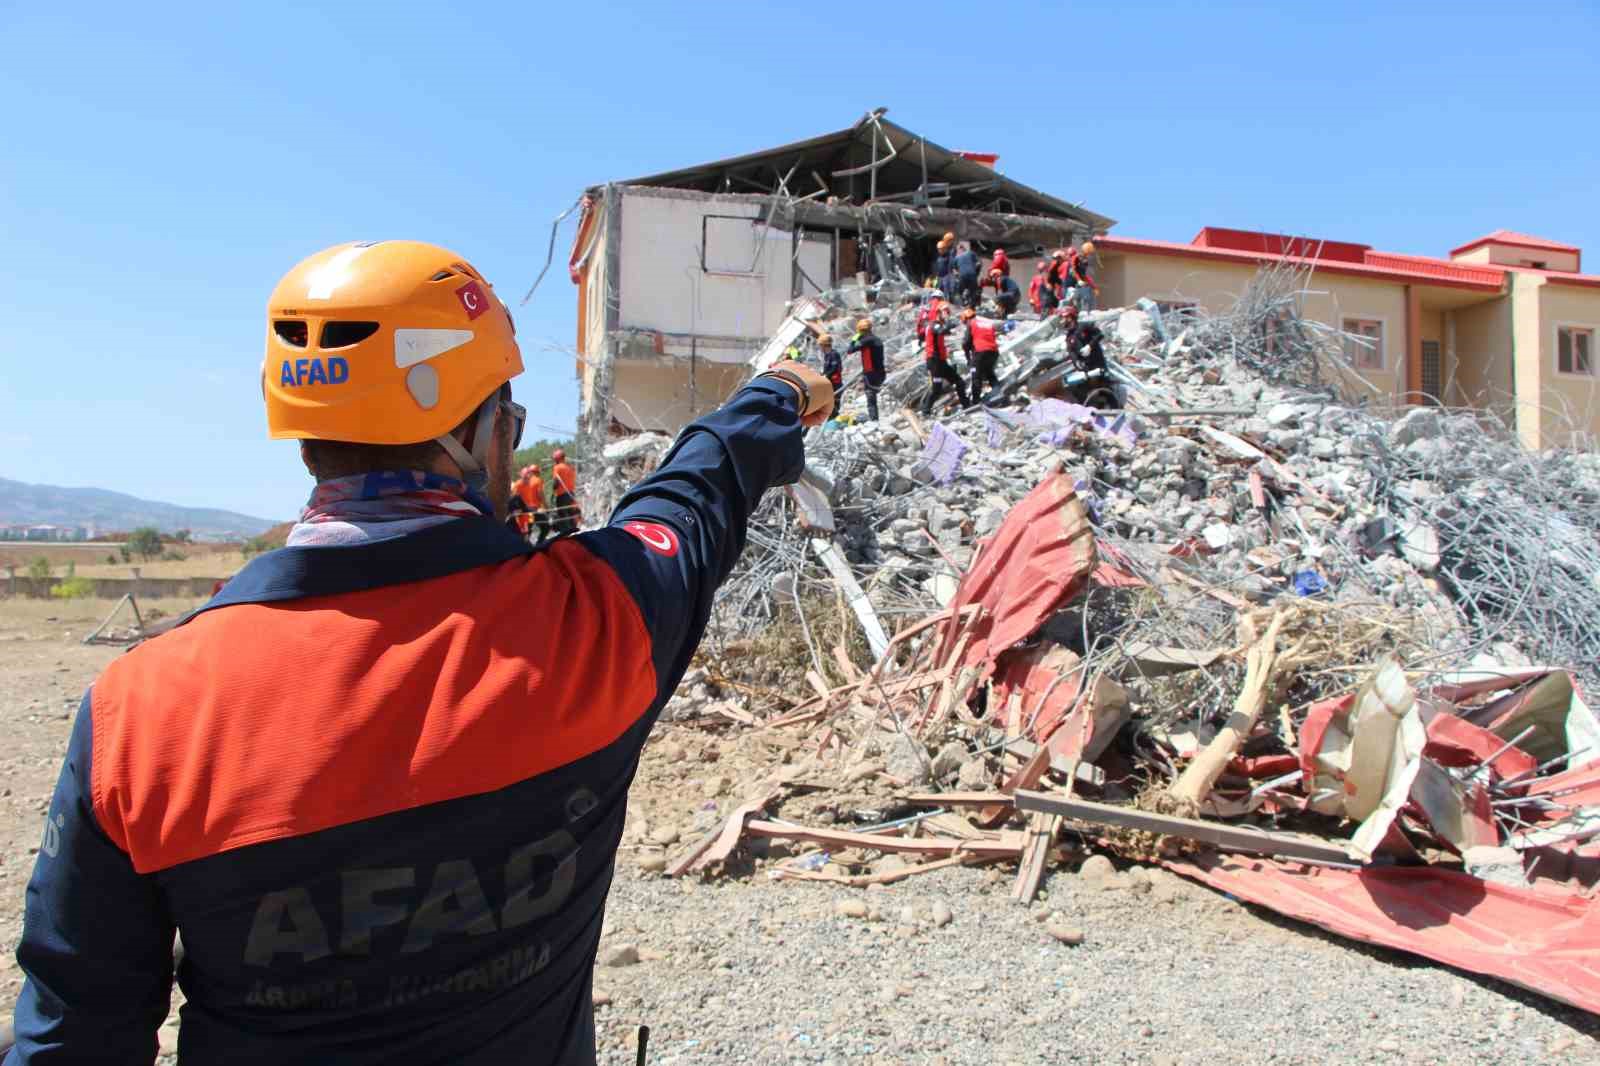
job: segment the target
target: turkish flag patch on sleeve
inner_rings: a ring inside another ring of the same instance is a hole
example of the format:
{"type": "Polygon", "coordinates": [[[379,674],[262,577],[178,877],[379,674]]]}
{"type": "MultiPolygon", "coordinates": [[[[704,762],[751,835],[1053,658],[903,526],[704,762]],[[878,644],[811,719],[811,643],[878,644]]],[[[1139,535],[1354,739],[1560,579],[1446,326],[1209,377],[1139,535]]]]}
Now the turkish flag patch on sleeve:
{"type": "Polygon", "coordinates": [[[489,299],[480,282],[473,280],[454,291],[465,310],[469,320],[476,319],[489,308],[489,299]]]}
{"type": "Polygon", "coordinates": [[[622,526],[626,531],[641,541],[648,548],[657,554],[668,557],[677,556],[679,549],[679,541],[676,533],[666,526],[655,523],[639,521],[631,521],[622,526]]]}

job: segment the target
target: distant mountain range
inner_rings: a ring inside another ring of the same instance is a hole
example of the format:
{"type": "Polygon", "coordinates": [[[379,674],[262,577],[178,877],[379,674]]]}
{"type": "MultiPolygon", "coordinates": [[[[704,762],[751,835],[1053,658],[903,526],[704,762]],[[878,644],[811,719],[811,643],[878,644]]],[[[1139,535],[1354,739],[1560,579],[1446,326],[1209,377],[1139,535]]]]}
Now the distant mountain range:
{"type": "Polygon", "coordinates": [[[36,485],[0,478],[0,526],[49,524],[68,527],[91,526],[100,531],[126,531],[150,525],[167,534],[186,528],[201,539],[217,539],[227,535],[253,537],[278,524],[274,521],[218,509],[187,507],[143,499],[103,489],[36,485]]]}

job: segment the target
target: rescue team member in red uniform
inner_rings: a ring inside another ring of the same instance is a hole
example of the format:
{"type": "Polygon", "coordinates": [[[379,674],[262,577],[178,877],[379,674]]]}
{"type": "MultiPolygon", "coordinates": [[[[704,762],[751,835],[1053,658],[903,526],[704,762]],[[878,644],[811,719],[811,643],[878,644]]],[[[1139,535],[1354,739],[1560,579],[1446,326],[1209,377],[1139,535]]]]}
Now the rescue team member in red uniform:
{"type": "Polygon", "coordinates": [[[995,388],[999,383],[995,368],[999,357],[998,334],[1007,323],[978,315],[974,310],[962,310],[960,317],[967,327],[963,342],[963,350],[972,369],[971,374],[970,396],[974,402],[980,402],[985,393],[984,382],[995,388]]]}
{"type": "Polygon", "coordinates": [[[879,419],[878,396],[886,378],[886,365],[883,342],[873,332],[873,324],[871,318],[861,318],[856,324],[857,331],[847,350],[847,354],[860,353],[866,399],[868,421],[875,421],[879,419]]]}
{"type": "Polygon", "coordinates": [[[1036,272],[1030,281],[1028,296],[1030,305],[1035,314],[1044,314],[1043,293],[1049,292],[1048,263],[1044,260],[1039,260],[1036,267],[1036,272]]]}
{"type": "Polygon", "coordinates": [[[936,300],[922,330],[925,364],[929,373],[929,388],[921,404],[921,414],[930,414],[936,401],[946,392],[946,384],[953,385],[962,407],[968,406],[968,399],[960,377],[948,361],[949,355],[947,336],[952,327],[947,315],[947,305],[936,300]]]}
{"type": "Polygon", "coordinates": [[[1070,289],[1069,297],[1082,314],[1095,310],[1099,289],[1091,274],[1091,261],[1096,249],[1092,242],[1085,240],[1078,253],[1071,257],[1067,283],[1070,289]]]}
{"type": "Polygon", "coordinates": [[[991,262],[991,274],[995,271],[999,271],[1004,277],[1010,277],[1010,263],[1007,254],[1003,248],[997,248],[993,254],[991,262]]]}
{"type": "Polygon", "coordinates": [[[295,439],[319,484],[287,547],[257,557],[183,624],[116,659],[82,700],[26,897],[14,1049],[4,1063],[151,1064],[172,988],[174,932],[184,941],[179,1059],[187,1066],[592,1064],[596,1058],[590,981],[630,785],[643,742],[702,636],[716,589],[743,550],[747,519],[768,487],[796,480],[803,467],[802,424],[816,424],[833,399],[827,380],[801,367],[759,376],[681,434],[660,468],[626,494],[607,526],[535,549],[502,524],[522,414],[507,384],[523,367],[508,310],[460,256],[429,244],[389,241],[333,247],[295,266],[269,300],[264,389],[270,436],[295,439]],[[378,325],[364,340],[324,350],[346,320],[378,325]]]}
{"type": "Polygon", "coordinates": [[[553,493],[554,515],[551,523],[553,531],[558,535],[577,531],[581,519],[581,513],[576,497],[576,470],[567,462],[564,450],[557,447],[550,455],[553,462],[553,493]]]}

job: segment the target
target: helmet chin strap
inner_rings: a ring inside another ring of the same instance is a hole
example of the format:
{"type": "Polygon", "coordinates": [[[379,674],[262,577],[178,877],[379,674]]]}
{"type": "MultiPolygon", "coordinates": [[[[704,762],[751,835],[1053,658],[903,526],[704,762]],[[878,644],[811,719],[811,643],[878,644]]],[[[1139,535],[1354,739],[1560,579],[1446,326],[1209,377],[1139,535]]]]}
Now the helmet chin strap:
{"type": "Polygon", "coordinates": [[[472,437],[473,447],[471,453],[449,432],[434,439],[463,471],[463,480],[470,491],[484,497],[488,497],[488,455],[493,439],[493,422],[499,406],[499,391],[486,398],[477,410],[478,416],[472,437]]]}

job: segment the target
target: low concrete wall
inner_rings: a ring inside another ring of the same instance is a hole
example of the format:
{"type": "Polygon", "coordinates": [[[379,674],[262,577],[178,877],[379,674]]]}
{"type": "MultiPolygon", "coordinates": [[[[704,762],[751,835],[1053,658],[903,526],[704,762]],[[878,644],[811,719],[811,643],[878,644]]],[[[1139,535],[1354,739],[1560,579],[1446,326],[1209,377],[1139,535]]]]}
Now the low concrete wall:
{"type": "MultiPolygon", "coordinates": [[[[209,597],[217,579],[210,577],[175,578],[155,577],[142,577],[136,580],[131,578],[85,578],[94,585],[94,597],[104,599],[118,599],[131,591],[141,598],[186,597],[209,597]]],[[[60,577],[41,579],[19,574],[9,580],[0,574],[0,595],[28,598],[49,598],[51,589],[65,580],[60,577]]]]}

